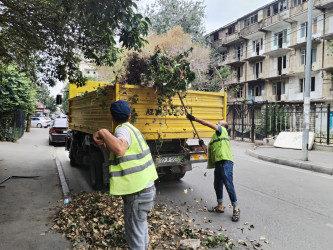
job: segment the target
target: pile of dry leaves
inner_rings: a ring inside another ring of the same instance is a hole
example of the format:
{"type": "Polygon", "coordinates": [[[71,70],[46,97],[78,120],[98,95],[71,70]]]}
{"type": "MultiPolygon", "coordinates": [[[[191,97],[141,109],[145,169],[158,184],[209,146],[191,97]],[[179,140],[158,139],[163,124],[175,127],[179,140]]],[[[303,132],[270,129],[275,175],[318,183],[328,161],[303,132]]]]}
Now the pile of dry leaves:
{"type": "MultiPolygon", "coordinates": [[[[71,202],[63,206],[57,214],[55,221],[55,225],[51,228],[62,233],[73,242],[74,249],[86,249],[127,248],[124,232],[123,207],[123,203],[121,198],[96,192],[94,193],[86,193],[77,195],[73,197],[71,202]]],[[[149,249],[175,249],[180,247],[180,241],[184,239],[199,239],[203,248],[217,247],[222,248],[231,248],[233,244],[230,239],[226,236],[192,226],[193,219],[179,211],[170,208],[166,205],[158,205],[157,203],[148,218],[150,241],[149,249]]]]}

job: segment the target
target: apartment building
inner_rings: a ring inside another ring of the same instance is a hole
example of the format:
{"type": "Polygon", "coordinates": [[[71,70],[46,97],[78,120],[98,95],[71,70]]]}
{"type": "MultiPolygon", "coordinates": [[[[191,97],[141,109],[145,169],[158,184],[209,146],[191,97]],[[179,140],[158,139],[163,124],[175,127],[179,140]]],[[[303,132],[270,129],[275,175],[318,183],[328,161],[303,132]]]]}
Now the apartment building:
{"type": "MultiPolygon", "coordinates": [[[[229,92],[229,101],[246,100],[293,103],[303,102],[305,76],[307,28],[308,0],[276,0],[224,26],[210,34],[211,47],[219,52],[218,67],[230,66],[232,71],[227,87],[236,91],[229,92]]],[[[333,87],[332,83],[333,61],[333,51],[329,51],[327,47],[328,42],[333,38],[333,0],[313,0],[312,29],[312,52],[311,90],[310,97],[312,103],[325,103],[333,101],[333,87]]]]}

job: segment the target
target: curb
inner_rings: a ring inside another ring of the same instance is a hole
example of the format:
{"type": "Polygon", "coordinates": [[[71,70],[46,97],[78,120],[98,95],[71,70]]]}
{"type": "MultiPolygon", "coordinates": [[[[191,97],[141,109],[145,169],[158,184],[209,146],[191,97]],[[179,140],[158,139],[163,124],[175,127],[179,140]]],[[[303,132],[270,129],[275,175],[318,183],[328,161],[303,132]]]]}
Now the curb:
{"type": "Polygon", "coordinates": [[[65,177],[62,167],[62,166],[57,156],[56,151],[53,147],[55,159],[57,167],[58,173],[62,188],[64,199],[64,204],[68,203],[70,199],[70,194],[69,190],[65,177]]]}
{"type": "Polygon", "coordinates": [[[252,150],[247,149],[246,153],[249,155],[258,159],[259,159],[270,162],[293,167],[312,171],[326,174],[333,175],[333,168],[328,168],[321,166],[315,165],[310,163],[306,163],[298,160],[289,160],[278,158],[268,156],[256,153],[252,150]]]}

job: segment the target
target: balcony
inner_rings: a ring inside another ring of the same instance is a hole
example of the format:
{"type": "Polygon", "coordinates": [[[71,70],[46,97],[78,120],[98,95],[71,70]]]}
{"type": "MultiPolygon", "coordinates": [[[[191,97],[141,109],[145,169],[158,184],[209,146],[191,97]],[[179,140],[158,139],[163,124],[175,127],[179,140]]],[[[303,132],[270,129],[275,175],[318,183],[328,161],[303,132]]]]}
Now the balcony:
{"type": "Polygon", "coordinates": [[[252,54],[245,59],[243,60],[245,61],[249,61],[247,62],[253,63],[264,60],[266,57],[265,55],[261,54],[252,54]]]}
{"type": "Polygon", "coordinates": [[[222,42],[223,46],[232,46],[238,43],[242,43],[246,41],[246,39],[241,36],[240,33],[241,32],[233,32],[235,33],[226,36],[222,38],[222,42]]]}
{"type": "Polygon", "coordinates": [[[226,61],[225,65],[227,65],[231,67],[236,67],[234,68],[238,67],[243,66],[241,65],[245,64],[245,61],[243,60],[244,56],[231,57],[229,56],[226,61]]]}
{"type": "Polygon", "coordinates": [[[333,1],[331,0],[318,0],[315,6],[318,9],[329,9],[333,8],[333,1]]]}
{"type": "Polygon", "coordinates": [[[266,18],[262,21],[262,28],[260,28],[264,31],[271,31],[285,27],[285,22],[287,22],[289,23],[293,21],[290,18],[290,10],[288,9],[276,14],[272,16],[270,16],[266,18]]]}
{"type": "Polygon", "coordinates": [[[219,52],[223,52],[227,50],[227,47],[222,43],[222,39],[220,39],[211,43],[211,47],[215,49],[218,49],[219,52]]]}
{"type": "Polygon", "coordinates": [[[253,24],[244,28],[240,31],[240,36],[247,39],[251,39],[259,33],[257,32],[261,32],[265,33],[266,32],[262,30],[263,24],[263,22],[259,22],[254,24],[253,24]]]}
{"type": "Polygon", "coordinates": [[[289,48],[278,48],[274,50],[272,50],[263,54],[264,55],[272,57],[283,56],[287,54],[287,53],[291,51],[291,49],[289,48]]]}
{"type": "MultiPolygon", "coordinates": [[[[289,46],[288,48],[296,50],[298,49],[306,46],[307,42],[306,41],[304,42],[299,43],[289,46]]],[[[315,45],[322,43],[321,42],[321,40],[320,39],[312,38],[312,48],[314,44],[315,45]]]]}
{"type": "Polygon", "coordinates": [[[333,33],[329,33],[324,35],[323,34],[322,39],[327,40],[332,40],[333,38],[333,33]]]}
{"type": "Polygon", "coordinates": [[[305,2],[301,4],[293,7],[290,9],[291,13],[291,15],[292,17],[300,14],[308,10],[308,2],[305,2]]]}

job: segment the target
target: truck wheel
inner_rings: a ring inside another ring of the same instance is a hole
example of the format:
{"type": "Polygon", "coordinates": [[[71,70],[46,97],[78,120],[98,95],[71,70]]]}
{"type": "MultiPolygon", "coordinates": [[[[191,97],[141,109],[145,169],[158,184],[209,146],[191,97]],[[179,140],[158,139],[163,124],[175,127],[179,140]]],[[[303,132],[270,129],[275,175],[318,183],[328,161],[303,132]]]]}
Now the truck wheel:
{"type": "Polygon", "coordinates": [[[102,190],[103,186],[103,178],[102,167],[104,159],[102,153],[98,152],[93,152],[91,155],[90,160],[89,169],[91,185],[95,190],[102,190]]]}
{"type": "Polygon", "coordinates": [[[76,147],[75,143],[71,142],[73,143],[71,144],[69,152],[70,164],[72,167],[77,166],[77,162],[75,158],[75,154],[74,152],[76,151],[76,147]]]}

